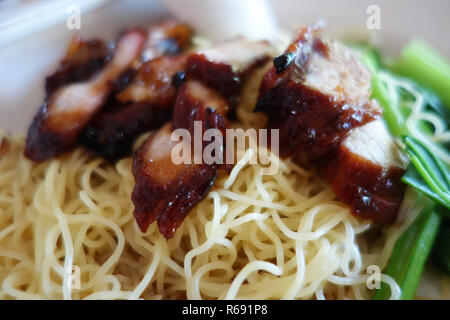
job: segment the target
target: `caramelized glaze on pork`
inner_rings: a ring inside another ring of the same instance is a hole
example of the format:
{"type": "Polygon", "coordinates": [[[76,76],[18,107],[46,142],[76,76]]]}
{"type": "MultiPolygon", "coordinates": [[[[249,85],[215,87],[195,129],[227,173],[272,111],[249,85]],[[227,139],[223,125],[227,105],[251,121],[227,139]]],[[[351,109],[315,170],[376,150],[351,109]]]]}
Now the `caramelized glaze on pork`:
{"type": "Polygon", "coordinates": [[[279,143],[280,153],[283,157],[299,157],[317,166],[325,178],[329,181],[340,200],[349,205],[353,213],[363,218],[369,218],[378,223],[386,223],[394,220],[403,197],[404,187],[401,181],[405,165],[400,161],[394,161],[399,150],[383,125],[380,106],[370,98],[370,86],[371,74],[359,60],[355,54],[341,44],[320,37],[320,29],[314,26],[309,26],[301,31],[298,37],[283,55],[274,60],[274,66],[267,72],[260,86],[260,95],[255,111],[265,112],[269,117],[268,129],[280,129],[279,143]],[[377,156],[373,154],[378,151],[377,156]]]}
{"type": "Polygon", "coordinates": [[[66,85],[58,89],[39,110],[29,129],[25,153],[28,158],[35,161],[43,161],[70,150],[76,145],[80,134],[92,118],[101,110],[113,88],[113,82],[119,78],[129,68],[131,64],[140,54],[145,41],[145,34],[142,30],[134,29],[123,34],[118,41],[114,56],[108,64],[99,72],[93,76],[87,81],[66,85]]]}
{"type": "Polygon", "coordinates": [[[159,231],[167,238],[172,237],[177,229],[194,206],[204,198],[212,187],[217,177],[217,169],[213,166],[202,164],[175,164],[171,156],[173,148],[179,143],[170,139],[173,131],[171,124],[167,124],[157,132],[150,136],[144,144],[135,154],[133,161],[133,173],[137,182],[132,197],[135,207],[135,218],[142,232],[146,232],[149,225],[158,220],[159,231]]]}
{"type": "Polygon", "coordinates": [[[145,46],[140,57],[133,63],[131,71],[131,79],[126,79],[125,85],[116,90],[106,104],[105,108],[95,117],[84,131],[81,140],[82,144],[109,161],[114,162],[130,154],[135,141],[141,134],[160,127],[169,120],[172,114],[176,90],[171,84],[173,75],[185,69],[186,56],[182,53],[191,46],[192,30],[186,25],[174,20],[169,20],[151,27],[148,32],[145,46]]]}
{"type": "Polygon", "coordinates": [[[62,61],[57,71],[46,79],[46,96],[48,98],[60,88],[65,85],[72,83],[85,81],[105,67],[105,64],[112,58],[113,50],[101,40],[84,41],[80,36],[75,36],[69,45],[66,55],[62,61]]]}
{"type": "Polygon", "coordinates": [[[188,59],[186,71],[188,75],[201,81],[208,86],[217,90],[222,96],[230,98],[240,93],[244,82],[252,71],[259,66],[270,60],[274,51],[273,47],[267,42],[251,42],[241,37],[236,39],[220,43],[209,48],[193,54],[188,59]]]}
{"type": "MultiPolygon", "coordinates": [[[[160,232],[168,238],[172,237],[174,233],[194,206],[204,198],[212,187],[222,166],[225,147],[223,140],[220,148],[214,150],[214,158],[220,159],[220,163],[207,164],[202,153],[200,163],[195,157],[195,143],[196,135],[195,124],[200,125],[200,140],[207,129],[218,129],[224,138],[228,124],[227,116],[231,109],[230,97],[225,93],[239,94],[247,72],[266,57],[265,53],[261,55],[260,44],[256,45],[257,51],[250,54],[248,46],[244,51],[248,54],[239,58],[235,56],[230,43],[228,43],[229,49],[215,52],[222,57],[209,61],[205,57],[196,54],[189,56],[187,64],[187,79],[181,78],[177,79],[176,84],[180,87],[178,91],[171,125],[167,125],[147,140],[144,145],[134,156],[133,171],[136,180],[136,184],[133,194],[133,201],[135,205],[135,217],[143,233],[153,221],[157,220],[160,232]],[[174,164],[171,152],[175,145],[168,139],[172,131],[178,129],[183,129],[188,131],[192,140],[183,142],[189,145],[191,152],[190,164],[174,164]],[[194,60],[202,68],[202,72],[192,74],[194,60]],[[235,81],[234,77],[239,77],[239,85],[235,86],[229,81],[235,81]],[[211,82],[211,76],[217,71],[215,79],[211,82]]],[[[200,141],[201,152],[208,148],[209,142],[200,141]]],[[[236,51],[243,50],[241,39],[235,44],[236,51]]]]}
{"type": "Polygon", "coordinates": [[[172,114],[176,96],[176,90],[172,84],[172,78],[179,70],[184,70],[185,56],[165,56],[150,61],[142,65],[134,81],[110,100],[107,105],[89,124],[83,132],[81,142],[90,149],[112,162],[116,161],[130,154],[135,140],[143,133],[160,127],[169,120],[172,114]]]}

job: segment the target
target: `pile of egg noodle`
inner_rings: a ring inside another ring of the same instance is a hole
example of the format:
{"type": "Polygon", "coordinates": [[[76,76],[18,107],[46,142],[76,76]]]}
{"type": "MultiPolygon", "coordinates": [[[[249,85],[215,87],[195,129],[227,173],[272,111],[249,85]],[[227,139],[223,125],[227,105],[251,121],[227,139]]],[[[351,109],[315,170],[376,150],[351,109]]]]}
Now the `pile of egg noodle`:
{"type": "MultiPolygon", "coordinates": [[[[53,160],[36,165],[23,157],[24,137],[4,137],[0,159],[0,299],[370,299],[373,293],[367,286],[374,265],[383,270],[396,240],[404,228],[393,228],[375,241],[368,231],[371,223],[351,216],[348,208],[337,200],[331,188],[312,171],[300,167],[290,160],[283,160],[271,155],[272,159],[279,161],[279,169],[276,175],[261,175],[261,165],[248,162],[259,150],[248,149],[230,174],[222,173],[209,195],[192,210],[173,238],[167,241],[159,232],[155,222],[143,235],[134,221],[131,196],[134,186],[131,158],[125,159],[113,166],[81,148],[53,160]]],[[[240,127],[260,127],[262,119],[251,112],[257,92],[257,78],[247,89],[249,96],[237,111],[240,127]]],[[[399,287],[390,276],[380,274],[379,279],[390,286],[393,300],[400,297],[399,287]]],[[[411,212],[407,205],[400,211],[411,212]]]]}

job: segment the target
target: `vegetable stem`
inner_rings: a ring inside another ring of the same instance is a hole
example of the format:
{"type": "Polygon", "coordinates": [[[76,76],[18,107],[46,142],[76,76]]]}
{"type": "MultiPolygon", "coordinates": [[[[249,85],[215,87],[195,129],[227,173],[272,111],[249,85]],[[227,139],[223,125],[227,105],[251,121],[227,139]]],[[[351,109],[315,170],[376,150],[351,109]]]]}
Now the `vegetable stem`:
{"type": "Polygon", "coordinates": [[[406,133],[405,118],[400,109],[398,104],[390,95],[386,87],[383,82],[378,76],[379,75],[374,75],[372,79],[372,95],[379,103],[383,109],[383,117],[392,135],[396,137],[401,137],[406,133]]]}
{"type": "MultiPolygon", "coordinates": [[[[398,240],[395,246],[387,267],[385,273],[393,278],[398,284],[402,291],[400,300],[410,300],[414,298],[417,287],[426,262],[432,250],[434,241],[438,233],[442,218],[438,210],[431,201],[426,200],[428,203],[413,223],[398,240]]],[[[390,296],[390,290],[389,286],[383,283],[380,290],[376,292],[373,298],[375,300],[387,300],[390,296]]]]}
{"type": "MultiPolygon", "coordinates": [[[[409,97],[414,97],[415,101],[428,110],[433,109],[443,120],[448,119],[450,108],[450,65],[438,54],[422,42],[418,41],[413,41],[406,47],[401,56],[392,66],[391,70],[398,74],[405,76],[410,79],[403,79],[387,72],[383,69],[375,52],[363,47],[359,49],[361,61],[373,72],[372,85],[372,97],[376,99],[383,108],[383,117],[392,135],[405,143],[405,152],[409,155],[411,162],[402,181],[420,192],[427,197],[425,206],[413,223],[397,241],[385,272],[397,282],[402,291],[400,299],[406,300],[413,299],[425,264],[430,254],[444,216],[450,211],[450,190],[449,165],[432,152],[433,147],[441,148],[440,143],[422,137],[434,135],[432,128],[421,120],[417,128],[425,135],[415,136],[407,122],[410,116],[404,106],[411,102],[409,97]]],[[[448,253],[441,254],[450,247],[446,246],[440,246],[437,252],[440,265],[448,269],[449,257],[448,253]]],[[[391,294],[389,286],[383,283],[380,289],[374,295],[374,300],[384,300],[389,298],[391,294]]],[[[418,106],[414,105],[417,113],[418,106]]]]}
{"type": "Polygon", "coordinates": [[[421,191],[431,199],[450,210],[450,187],[449,166],[438,158],[422,143],[418,140],[412,137],[406,137],[405,139],[407,150],[411,160],[411,164],[402,180],[407,184],[421,191]]]}
{"type": "Polygon", "coordinates": [[[444,57],[443,57],[433,49],[423,42],[419,40],[415,40],[408,44],[400,57],[391,67],[393,72],[410,78],[425,88],[432,91],[439,96],[448,109],[450,109],[450,66],[444,57]]]}

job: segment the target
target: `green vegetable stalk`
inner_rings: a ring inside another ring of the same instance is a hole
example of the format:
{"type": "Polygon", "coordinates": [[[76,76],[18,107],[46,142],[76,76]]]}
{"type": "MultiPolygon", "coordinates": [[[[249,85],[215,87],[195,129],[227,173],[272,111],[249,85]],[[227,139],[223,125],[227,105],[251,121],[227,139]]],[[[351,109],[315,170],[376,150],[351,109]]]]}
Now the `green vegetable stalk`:
{"type": "Polygon", "coordinates": [[[393,100],[384,84],[380,78],[376,74],[372,79],[372,96],[376,98],[379,103],[383,108],[383,117],[391,133],[396,137],[401,137],[406,133],[405,118],[400,109],[397,101],[393,100]]]}
{"type": "MultiPolygon", "coordinates": [[[[372,95],[380,104],[383,108],[383,116],[390,131],[393,135],[404,142],[406,147],[406,153],[410,156],[411,162],[403,181],[411,187],[419,191],[429,199],[425,207],[413,223],[397,241],[385,272],[397,282],[402,290],[401,299],[413,299],[425,264],[432,251],[435,242],[444,216],[450,211],[450,190],[449,165],[437,157],[422,141],[411,135],[406,125],[408,116],[401,107],[404,103],[404,94],[399,87],[392,94],[392,88],[388,88],[380,75],[381,67],[374,68],[382,63],[374,60],[378,56],[366,50],[361,50],[361,59],[374,73],[372,81],[372,95]]],[[[428,94],[414,83],[409,83],[414,90],[418,90],[431,109],[448,122],[446,118],[450,109],[450,65],[442,58],[423,43],[416,41],[408,45],[401,56],[392,67],[393,71],[409,78],[438,95],[447,108],[439,109],[440,103],[435,101],[432,94],[428,94]]],[[[450,230],[439,236],[439,242],[435,252],[435,258],[443,269],[450,270],[450,230]]],[[[374,294],[374,300],[388,299],[391,295],[389,286],[383,284],[381,289],[374,294]]],[[[432,133],[430,128],[421,123],[420,129],[424,133],[428,134],[432,133]]]]}
{"type": "MultiPolygon", "coordinates": [[[[402,290],[400,299],[405,300],[410,300],[414,298],[417,287],[426,262],[430,254],[441,224],[441,216],[430,200],[428,204],[420,214],[416,220],[405,232],[399,239],[395,246],[385,273],[394,278],[402,290]]],[[[389,286],[383,283],[380,290],[377,290],[373,298],[375,300],[388,300],[391,294],[389,286]]]]}
{"type": "Polygon", "coordinates": [[[450,110],[450,66],[446,60],[438,53],[423,42],[419,40],[415,40],[407,45],[399,59],[391,66],[391,70],[398,74],[408,77],[423,87],[432,91],[439,96],[444,104],[450,110]]]}
{"type": "Polygon", "coordinates": [[[419,141],[412,137],[406,137],[405,140],[407,147],[407,152],[409,155],[412,163],[403,179],[404,182],[409,185],[420,191],[439,204],[446,208],[450,208],[450,171],[449,166],[438,158],[431,152],[419,141]]]}

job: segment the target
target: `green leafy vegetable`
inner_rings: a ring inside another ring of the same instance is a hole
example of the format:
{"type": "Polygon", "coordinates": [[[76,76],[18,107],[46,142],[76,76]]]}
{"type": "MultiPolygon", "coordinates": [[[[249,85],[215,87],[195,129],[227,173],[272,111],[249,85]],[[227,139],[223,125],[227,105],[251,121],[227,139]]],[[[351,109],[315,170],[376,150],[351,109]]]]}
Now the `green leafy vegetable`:
{"type": "Polygon", "coordinates": [[[415,86],[415,89],[420,92],[427,102],[429,107],[432,109],[444,119],[445,119],[448,124],[450,121],[450,108],[446,108],[440,99],[433,93],[418,86],[414,83],[412,83],[412,86],[415,86]]]}
{"type": "MultiPolygon", "coordinates": [[[[450,213],[450,189],[449,164],[444,162],[431,151],[437,149],[446,151],[445,146],[440,145],[432,139],[427,139],[426,143],[422,139],[433,136],[434,132],[432,127],[422,121],[416,123],[423,136],[419,137],[414,136],[407,125],[408,119],[414,111],[410,106],[421,100],[423,102],[419,106],[423,111],[434,112],[435,116],[444,119],[444,123],[449,123],[450,103],[450,65],[442,58],[422,43],[414,42],[407,46],[402,55],[392,67],[393,71],[410,78],[403,79],[389,73],[381,68],[374,68],[373,56],[365,54],[362,50],[361,59],[374,73],[372,81],[372,95],[380,104],[383,108],[383,116],[392,135],[404,142],[406,152],[412,160],[402,181],[428,197],[427,204],[413,223],[397,241],[385,272],[397,281],[402,291],[400,299],[413,299],[426,261],[432,250],[433,244],[438,234],[442,219],[450,213]]],[[[434,256],[443,270],[448,270],[450,263],[450,236],[446,233],[439,239],[439,243],[434,256]],[[446,241],[445,245],[440,242],[446,241]]],[[[384,283],[374,296],[376,300],[386,299],[390,298],[390,288],[384,283]]]]}
{"type": "MultiPolygon", "coordinates": [[[[409,114],[402,109],[401,105],[406,103],[407,97],[413,94],[405,95],[405,88],[395,87],[396,82],[404,83],[413,90],[415,90],[415,94],[420,94],[428,107],[435,111],[436,116],[441,116],[448,122],[446,118],[448,110],[441,108],[441,104],[438,98],[407,79],[401,79],[383,71],[383,73],[378,72],[373,76],[372,83],[372,95],[380,104],[383,108],[383,117],[392,135],[403,140],[406,146],[406,152],[410,157],[411,162],[403,181],[412,187],[422,192],[441,205],[450,209],[450,168],[448,164],[437,158],[430,149],[430,143],[434,144],[436,148],[446,149],[434,142],[427,142],[427,144],[412,135],[406,124],[409,114]],[[392,78],[391,85],[396,90],[389,89],[386,83],[386,78],[388,82],[392,78]]],[[[424,134],[430,135],[434,132],[430,127],[423,123],[419,123],[419,127],[424,134]]],[[[367,57],[362,61],[368,61],[369,57],[367,57]]]]}
{"type": "MultiPolygon", "coordinates": [[[[410,300],[414,298],[417,287],[426,262],[432,250],[434,242],[438,233],[442,218],[432,201],[429,201],[425,207],[414,222],[399,239],[395,246],[385,273],[394,278],[402,290],[400,299],[405,300],[410,300]]],[[[391,295],[389,286],[383,283],[380,290],[377,290],[373,298],[375,300],[387,300],[391,295]]]]}
{"type": "Polygon", "coordinates": [[[404,182],[422,192],[435,201],[450,210],[450,169],[448,165],[435,156],[421,142],[413,137],[409,136],[404,139],[407,147],[407,152],[411,159],[411,163],[406,174],[403,178],[404,182]]]}
{"type": "Polygon", "coordinates": [[[360,61],[364,63],[368,67],[372,73],[376,73],[381,67],[381,61],[379,53],[375,48],[364,42],[357,42],[357,43],[346,41],[346,45],[353,49],[359,55],[360,61]]]}
{"type": "Polygon", "coordinates": [[[379,103],[383,108],[383,117],[388,126],[388,127],[392,134],[396,137],[400,137],[405,134],[407,130],[405,124],[405,115],[401,111],[399,107],[399,102],[391,96],[383,82],[378,75],[374,75],[372,79],[372,95],[379,103]]]}
{"type": "Polygon", "coordinates": [[[450,110],[450,66],[446,60],[438,53],[423,42],[419,40],[415,40],[408,44],[400,57],[391,67],[394,72],[412,79],[423,87],[432,91],[440,97],[446,107],[450,110]]]}

